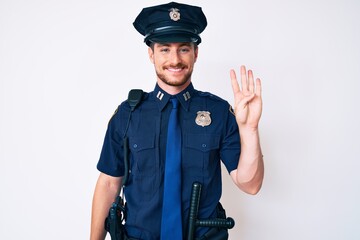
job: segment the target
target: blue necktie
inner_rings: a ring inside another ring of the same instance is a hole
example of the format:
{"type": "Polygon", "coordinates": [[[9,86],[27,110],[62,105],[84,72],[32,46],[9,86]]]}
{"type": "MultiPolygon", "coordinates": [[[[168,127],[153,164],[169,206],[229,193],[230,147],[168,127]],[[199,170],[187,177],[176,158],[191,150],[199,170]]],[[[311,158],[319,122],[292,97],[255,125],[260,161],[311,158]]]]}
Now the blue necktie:
{"type": "Polygon", "coordinates": [[[171,98],[171,100],[173,107],[169,117],[167,138],[165,167],[164,180],[164,190],[162,214],[161,231],[161,240],[182,240],[182,220],[181,197],[181,131],[178,119],[178,100],[175,98],[171,98]]]}

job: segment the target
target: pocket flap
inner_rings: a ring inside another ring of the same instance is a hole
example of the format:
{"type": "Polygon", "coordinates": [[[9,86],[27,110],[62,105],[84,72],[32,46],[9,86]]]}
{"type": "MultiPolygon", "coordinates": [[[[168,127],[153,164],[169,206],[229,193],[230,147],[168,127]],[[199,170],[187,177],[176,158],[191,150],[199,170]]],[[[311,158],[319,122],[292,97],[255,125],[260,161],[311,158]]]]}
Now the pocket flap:
{"type": "Polygon", "coordinates": [[[154,135],[144,135],[142,136],[130,137],[129,140],[129,146],[131,150],[137,152],[148,149],[154,148],[155,144],[155,139],[154,135]]]}
{"type": "Polygon", "coordinates": [[[186,134],[184,137],[184,147],[195,149],[204,152],[219,148],[220,137],[219,135],[209,134],[186,134]]]}

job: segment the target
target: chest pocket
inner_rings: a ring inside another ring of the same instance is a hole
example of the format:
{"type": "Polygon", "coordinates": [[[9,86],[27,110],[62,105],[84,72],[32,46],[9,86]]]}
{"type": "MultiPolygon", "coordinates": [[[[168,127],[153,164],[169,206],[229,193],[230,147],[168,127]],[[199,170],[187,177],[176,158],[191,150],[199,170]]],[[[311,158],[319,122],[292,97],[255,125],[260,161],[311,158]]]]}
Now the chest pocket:
{"type": "Polygon", "coordinates": [[[135,136],[129,138],[129,146],[132,156],[130,166],[131,166],[132,174],[137,175],[147,176],[154,175],[157,165],[158,167],[155,148],[155,135],[143,135],[141,136],[135,136]]]}
{"type": "Polygon", "coordinates": [[[159,188],[160,180],[159,182],[158,158],[156,153],[155,140],[155,135],[142,135],[140,134],[135,136],[129,137],[129,146],[131,154],[130,161],[130,167],[131,171],[127,188],[129,194],[129,198],[136,198],[138,199],[135,201],[146,202],[153,198],[156,194],[159,188]]]}
{"type": "Polygon", "coordinates": [[[220,136],[213,134],[185,134],[183,144],[184,144],[183,155],[183,167],[186,172],[193,176],[207,176],[212,175],[219,163],[220,157],[219,151],[220,141],[220,136]]]}

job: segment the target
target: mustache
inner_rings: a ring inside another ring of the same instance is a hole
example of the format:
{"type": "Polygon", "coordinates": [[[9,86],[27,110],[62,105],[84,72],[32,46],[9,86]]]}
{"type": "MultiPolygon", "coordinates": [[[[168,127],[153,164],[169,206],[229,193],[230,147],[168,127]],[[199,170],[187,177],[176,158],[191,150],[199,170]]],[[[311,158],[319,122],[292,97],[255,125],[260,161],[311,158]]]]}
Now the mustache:
{"type": "Polygon", "coordinates": [[[179,63],[175,65],[170,65],[172,64],[164,66],[164,70],[166,68],[186,68],[187,66],[181,63],[179,63]]]}

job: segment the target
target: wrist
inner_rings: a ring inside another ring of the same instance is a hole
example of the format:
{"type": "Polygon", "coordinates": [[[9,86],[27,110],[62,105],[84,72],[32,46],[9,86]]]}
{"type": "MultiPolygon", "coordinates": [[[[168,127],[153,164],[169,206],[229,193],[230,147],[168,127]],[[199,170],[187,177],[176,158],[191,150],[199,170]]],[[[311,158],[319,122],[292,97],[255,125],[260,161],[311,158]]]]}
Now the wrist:
{"type": "Polygon", "coordinates": [[[243,126],[239,126],[239,132],[242,137],[243,135],[250,136],[257,136],[259,135],[259,131],[258,127],[253,127],[243,126]]]}

